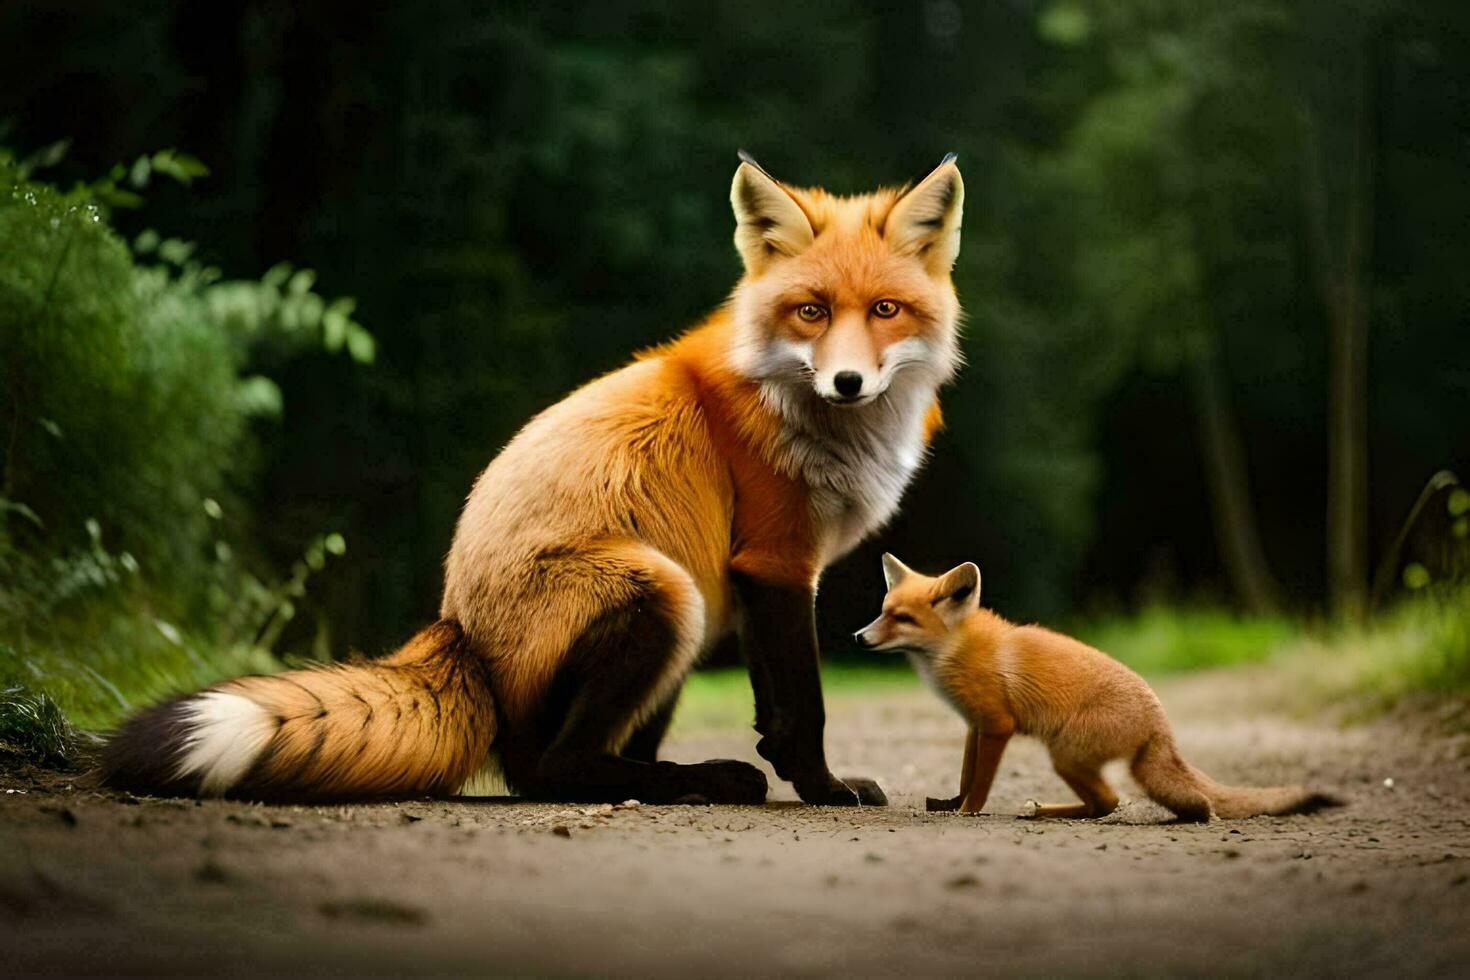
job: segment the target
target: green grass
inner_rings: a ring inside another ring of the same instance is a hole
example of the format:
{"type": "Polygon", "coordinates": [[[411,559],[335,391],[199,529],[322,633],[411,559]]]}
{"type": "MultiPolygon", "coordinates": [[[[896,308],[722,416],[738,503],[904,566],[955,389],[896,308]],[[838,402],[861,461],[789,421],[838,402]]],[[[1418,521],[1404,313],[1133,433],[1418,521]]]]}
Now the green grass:
{"type": "Polygon", "coordinates": [[[0,639],[0,686],[19,686],[47,693],[76,727],[97,732],[114,726],[128,714],[168,695],[197,688],[233,675],[278,671],[282,663],[262,649],[246,647],[220,649],[138,609],[121,614],[100,612],[85,620],[51,624],[46,633],[0,639]]]}
{"type": "MultiPolygon", "coordinates": [[[[743,666],[697,671],[686,683],[680,700],[675,723],[685,730],[748,728],[754,721],[754,699],[748,675],[743,666]]],[[[906,661],[886,662],[870,665],[838,661],[824,663],[822,670],[824,694],[830,698],[855,697],[882,697],[896,691],[913,689],[919,683],[906,661]]]]}
{"type": "Polygon", "coordinates": [[[1133,616],[1107,618],[1081,622],[1067,631],[1118,659],[1146,677],[1185,670],[1263,661],[1301,635],[1303,627],[1283,617],[1244,617],[1219,609],[1154,605],[1133,616]]]}
{"type": "Polygon", "coordinates": [[[62,768],[74,761],[77,747],[84,738],[68,721],[62,710],[48,694],[17,685],[0,687],[0,759],[17,759],[50,768],[62,768]]]}
{"type": "Polygon", "coordinates": [[[1384,612],[1365,628],[1336,627],[1307,637],[1283,650],[1280,661],[1284,687],[1293,691],[1299,700],[1309,704],[1335,704],[1346,709],[1351,717],[1371,717],[1412,704],[1441,718],[1451,728],[1470,731],[1470,587],[1415,596],[1384,612]]]}

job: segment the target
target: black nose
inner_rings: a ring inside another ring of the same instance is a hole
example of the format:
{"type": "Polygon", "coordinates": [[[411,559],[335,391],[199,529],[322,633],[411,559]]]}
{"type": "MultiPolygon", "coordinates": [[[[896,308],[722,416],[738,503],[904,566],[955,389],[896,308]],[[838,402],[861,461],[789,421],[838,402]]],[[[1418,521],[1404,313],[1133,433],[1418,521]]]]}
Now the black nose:
{"type": "Polygon", "coordinates": [[[860,648],[869,648],[871,645],[864,635],[864,631],[858,631],[853,634],[853,639],[860,648]]]}
{"type": "Polygon", "coordinates": [[[838,393],[845,397],[850,397],[859,393],[863,385],[863,377],[860,373],[853,371],[841,371],[834,376],[834,385],[838,393]]]}

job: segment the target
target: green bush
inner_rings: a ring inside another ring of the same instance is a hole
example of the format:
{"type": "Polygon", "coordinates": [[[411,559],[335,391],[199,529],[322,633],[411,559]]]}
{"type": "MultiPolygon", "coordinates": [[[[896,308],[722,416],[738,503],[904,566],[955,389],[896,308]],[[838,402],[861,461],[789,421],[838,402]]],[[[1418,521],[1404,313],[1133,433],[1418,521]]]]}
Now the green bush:
{"type": "MultiPolygon", "coordinates": [[[[174,593],[189,593],[212,558],[223,502],[250,476],[252,419],[280,413],[280,392],[269,379],[249,373],[250,354],[263,343],[291,351],[322,345],[348,349],[359,361],[373,358],[372,339],[350,316],[351,301],[327,302],[312,292],[313,273],[280,265],[259,282],[221,282],[219,271],[194,262],[192,245],[148,232],[133,249],[109,226],[106,200],[134,200],[111,179],[65,192],[28,178],[24,165],[0,153],[0,324],[0,375],[5,395],[0,433],[0,497],[5,501],[8,544],[23,553],[58,556],[101,536],[129,570],[142,568],[153,582],[174,593]]],[[[152,172],[181,173],[178,154],[157,154],[129,168],[135,184],[152,172]]],[[[50,581],[67,598],[65,575],[50,581]]],[[[11,578],[6,587],[35,587],[11,578]]]]}
{"type": "Polygon", "coordinates": [[[0,423],[0,681],[17,680],[53,695],[84,724],[105,724],[148,698],[245,669],[271,669],[270,648],[298,606],[308,576],[346,548],[338,533],[319,535],[284,577],[264,571],[249,548],[251,517],[244,505],[256,455],[254,426],[281,413],[281,394],[274,381],[250,370],[259,360],[277,364],[308,351],[344,352],[360,363],[373,360],[374,340],[352,317],[351,299],[328,300],[313,292],[314,273],[278,264],[259,280],[228,280],[195,259],[193,245],[148,231],[129,244],[110,224],[111,208],[142,204],[138,193],[158,174],[187,182],[205,171],[198,162],[170,150],[142,158],[94,183],[64,191],[32,177],[33,164],[0,149],[0,423]]]}

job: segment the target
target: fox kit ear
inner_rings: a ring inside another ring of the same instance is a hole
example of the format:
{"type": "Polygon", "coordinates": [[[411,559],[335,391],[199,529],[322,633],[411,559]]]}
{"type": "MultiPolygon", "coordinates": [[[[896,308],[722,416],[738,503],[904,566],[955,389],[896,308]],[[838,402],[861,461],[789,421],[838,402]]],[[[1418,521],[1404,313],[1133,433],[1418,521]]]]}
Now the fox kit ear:
{"type": "Polygon", "coordinates": [[[954,153],[946,155],[937,168],[896,202],[890,211],[884,225],[884,235],[896,253],[920,256],[931,275],[948,274],[959,252],[964,188],[954,153]]]}
{"type": "Polygon", "coordinates": [[[731,190],[731,203],[737,223],[735,243],[748,272],[757,273],[776,257],[798,255],[813,243],[814,233],[806,214],[789,193],[750,157],[741,150],[742,162],[735,174],[731,190]]]}
{"type": "Polygon", "coordinates": [[[966,562],[944,574],[936,582],[931,603],[947,624],[952,626],[978,608],[981,582],[980,571],[974,563],[966,562]]]}
{"type": "Polygon", "coordinates": [[[906,578],[914,572],[891,554],[885,552],[882,556],[882,565],[884,573],[886,586],[890,591],[906,578]]]}

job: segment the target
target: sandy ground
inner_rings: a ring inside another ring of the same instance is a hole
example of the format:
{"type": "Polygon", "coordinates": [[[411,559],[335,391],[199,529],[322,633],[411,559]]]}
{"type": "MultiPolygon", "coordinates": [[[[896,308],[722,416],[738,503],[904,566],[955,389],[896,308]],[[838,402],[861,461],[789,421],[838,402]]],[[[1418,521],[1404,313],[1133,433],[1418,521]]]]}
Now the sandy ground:
{"type": "MultiPolygon", "coordinates": [[[[1395,722],[1348,729],[1260,712],[1258,692],[1274,678],[1262,672],[1195,675],[1160,688],[1187,757],[1222,780],[1310,783],[1342,795],[1347,806],[1315,815],[1186,826],[1165,824],[1163,811],[1137,800],[1102,822],[1016,820],[1027,799],[1068,800],[1038,745],[1017,740],[1004,760],[987,815],[925,814],[922,797],[949,793],[959,765],[962,726],[923,692],[830,704],[829,751],[837,771],[877,777],[894,805],[855,811],[801,807],[783,785],[764,807],[641,807],[613,810],[470,800],[347,807],[276,807],[127,798],[90,789],[86,778],[0,772],[0,973],[257,972],[603,974],[1150,974],[1465,975],[1470,948],[1470,747],[1395,722]]],[[[755,759],[749,732],[676,732],[664,755],[689,762],[713,755],[755,759]]],[[[1120,772],[1114,782],[1126,797],[1137,792],[1120,772]]]]}

